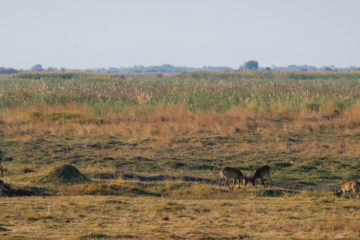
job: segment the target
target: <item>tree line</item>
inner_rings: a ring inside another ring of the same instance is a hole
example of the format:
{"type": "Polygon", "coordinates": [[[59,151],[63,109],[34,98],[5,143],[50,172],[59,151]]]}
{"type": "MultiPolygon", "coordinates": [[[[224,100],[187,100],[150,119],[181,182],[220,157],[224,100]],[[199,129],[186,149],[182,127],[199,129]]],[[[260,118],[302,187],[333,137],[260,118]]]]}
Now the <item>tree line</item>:
{"type": "Polygon", "coordinates": [[[241,65],[237,70],[231,67],[223,66],[204,66],[200,68],[191,67],[183,66],[176,66],[168,64],[161,65],[155,66],[148,66],[136,65],[132,67],[120,67],[98,68],[76,69],[49,67],[45,68],[40,64],[35,64],[32,68],[28,69],[20,69],[0,67],[0,74],[11,74],[19,72],[26,72],[30,71],[35,72],[58,72],[77,71],[81,71],[101,73],[173,73],[180,72],[203,71],[222,71],[245,70],[265,70],[272,71],[270,70],[281,71],[348,71],[360,70],[360,68],[354,66],[343,68],[332,66],[321,67],[319,68],[314,66],[308,65],[289,65],[285,67],[272,66],[264,67],[260,66],[258,61],[250,60],[241,65]]]}

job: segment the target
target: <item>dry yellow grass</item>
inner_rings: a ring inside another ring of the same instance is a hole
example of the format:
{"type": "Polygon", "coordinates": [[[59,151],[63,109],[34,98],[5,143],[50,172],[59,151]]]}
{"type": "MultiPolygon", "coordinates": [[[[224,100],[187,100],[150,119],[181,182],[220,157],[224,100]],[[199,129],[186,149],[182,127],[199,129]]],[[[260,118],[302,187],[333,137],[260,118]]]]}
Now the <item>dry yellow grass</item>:
{"type": "Polygon", "coordinates": [[[240,199],[218,200],[180,200],[163,198],[141,197],[106,197],[102,196],[56,197],[0,198],[0,239],[125,239],[290,239],[358,239],[360,235],[360,217],[358,213],[360,208],[360,202],[355,200],[347,201],[336,199],[332,196],[275,198],[258,197],[241,195],[240,199]]]}
{"type": "Polygon", "coordinates": [[[81,106],[72,105],[68,105],[56,107],[44,107],[42,112],[35,111],[21,112],[16,110],[3,112],[1,119],[2,132],[9,135],[20,135],[25,139],[47,135],[61,136],[62,135],[85,136],[99,136],[120,135],[131,137],[157,137],[167,139],[180,135],[212,134],[225,135],[230,135],[237,132],[244,132],[262,129],[269,131],[275,132],[280,130],[298,132],[310,132],[321,129],[337,129],[344,130],[359,131],[360,127],[360,104],[348,110],[344,110],[340,115],[334,116],[330,116],[319,113],[289,113],[285,115],[278,116],[274,116],[270,113],[249,113],[240,108],[234,108],[224,113],[208,112],[192,112],[187,110],[181,106],[158,107],[149,112],[139,114],[134,111],[123,113],[111,113],[104,115],[101,119],[89,116],[81,106]],[[74,118],[54,120],[52,115],[62,115],[76,116],[74,118]],[[39,118],[38,115],[46,117],[39,118]]]}

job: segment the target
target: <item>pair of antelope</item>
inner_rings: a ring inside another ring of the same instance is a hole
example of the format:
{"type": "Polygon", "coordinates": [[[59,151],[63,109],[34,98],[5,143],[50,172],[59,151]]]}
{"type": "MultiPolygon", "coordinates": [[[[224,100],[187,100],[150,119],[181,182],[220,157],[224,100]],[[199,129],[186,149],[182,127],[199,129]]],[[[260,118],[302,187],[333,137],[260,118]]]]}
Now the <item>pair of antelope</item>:
{"type": "Polygon", "coordinates": [[[223,180],[225,181],[230,190],[233,190],[237,180],[238,180],[239,185],[239,189],[241,188],[240,186],[241,182],[245,187],[249,181],[250,182],[256,187],[257,187],[257,179],[261,179],[263,185],[266,187],[264,181],[265,179],[267,184],[270,188],[272,181],[270,175],[270,167],[266,165],[263,166],[258,168],[254,170],[252,174],[249,178],[245,175],[239,170],[231,167],[224,167],[220,169],[219,174],[220,172],[220,176],[219,189],[223,180]],[[233,181],[232,189],[229,184],[229,180],[233,180],[233,181]]]}

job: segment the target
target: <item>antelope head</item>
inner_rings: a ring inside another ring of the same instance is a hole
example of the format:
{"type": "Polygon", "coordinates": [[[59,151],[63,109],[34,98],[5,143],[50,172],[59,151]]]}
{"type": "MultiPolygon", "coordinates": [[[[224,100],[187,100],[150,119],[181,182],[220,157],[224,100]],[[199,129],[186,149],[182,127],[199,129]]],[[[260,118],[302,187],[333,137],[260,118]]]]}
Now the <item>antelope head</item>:
{"type": "Polygon", "coordinates": [[[340,190],[336,190],[336,188],[334,191],[334,195],[338,197],[340,197],[342,193],[342,191],[340,190]]]}
{"type": "Polygon", "coordinates": [[[253,185],[254,187],[255,185],[256,178],[254,176],[250,176],[252,177],[248,178],[248,182],[251,182],[253,185]]]}

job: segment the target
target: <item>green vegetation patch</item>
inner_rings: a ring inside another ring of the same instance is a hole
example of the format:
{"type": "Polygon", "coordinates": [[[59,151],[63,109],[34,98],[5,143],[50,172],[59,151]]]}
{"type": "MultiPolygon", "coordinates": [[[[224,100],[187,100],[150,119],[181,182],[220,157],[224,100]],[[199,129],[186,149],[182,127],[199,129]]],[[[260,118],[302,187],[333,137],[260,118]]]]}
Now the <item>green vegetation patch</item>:
{"type": "Polygon", "coordinates": [[[75,167],[71,165],[64,164],[63,166],[57,167],[52,170],[45,176],[40,178],[38,182],[45,183],[58,183],[73,184],[86,183],[91,181],[75,167]]]}
{"type": "Polygon", "coordinates": [[[139,111],[150,111],[157,106],[163,106],[176,105],[185,106],[187,110],[194,111],[226,112],[234,107],[238,107],[251,112],[266,111],[276,114],[281,114],[289,112],[299,113],[303,112],[331,114],[334,110],[339,111],[349,109],[357,104],[360,93],[359,88],[360,76],[358,72],[337,73],[323,72],[269,72],[261,71],[255,72],[234,71],[216,73],[202,72],[186,73],[166,75],[160,78],[153,75],[133,75],[124,79],[124,75],[108,74],[70,73],[24,73],[3,77],[0,81],[0,113],[8,109],[26,109],[33,106],[40,107],[44,105],[57,106],[55,105],[80,104],[93,110],[91,114],[104,117],[110,111],[126,113],[130,108],[139,111]]]}
{"type": "Polygon", "coordinates": [[[83,240],[98,239],[107,239],[111,238],[110,236],[100,233],[93,233],[89,234],[77,237],[77,238],[74,239],[78,240],[83,240]]]}
{"type": "Polygon", "coordinates": [[[69,121],[83,123],[103,123],[103,120],[101,119],[90,117],[86,115],[77,113],[61,112],[53,112],[45,114],[37,111],[30,111],[32,112],[27,112],[23,114],[23,119],[25,122],[36,121],[69,121]]]}
{"type": "Polygon", "coordinates": [[[119,196],[123,195],[128,196],[148,196],[159,197],[163,195],[156,192],[151,191],[147,186],[139,184],[135,187],[132,183],[129,185],[123,184],[119,185],[113,184],[105,184],[107,183],[101,184],[91,183],[88,184],[72,186],[70,190],[73,194],[80,195],[94,195],[101,196],[99,195],[108,196],[119,196]]]}
{"type": "Polygon", "coordinates": [[[257,191],[257,195],[263,197],[277,197],[290,196],[294,195],[299,192],[294,190],[278,189],[264,189],[258,192],[257,191]]]}

